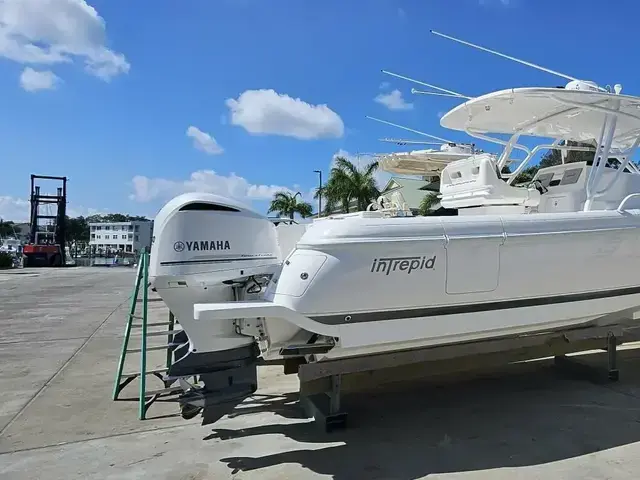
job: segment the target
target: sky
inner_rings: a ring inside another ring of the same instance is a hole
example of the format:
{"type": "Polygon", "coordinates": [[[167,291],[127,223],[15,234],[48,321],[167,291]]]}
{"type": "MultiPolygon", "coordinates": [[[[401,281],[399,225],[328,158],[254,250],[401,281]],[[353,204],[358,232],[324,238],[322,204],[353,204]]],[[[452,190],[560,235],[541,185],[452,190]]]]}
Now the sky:
{"type": "MultiPolygon", "coordinates": [[[[404,148],[378,141],[382,136],[420,140],[420,136],[366,119],[370,115],[455,141],[472,141],[463,133],[442,128],[440,116],[461,102],[457,99],[411,94],[412,83],[383,74],[382,68],[471,96],[511,87],[564,85],[567,80],[434,36],[430,28],[601,85],[621,83],[626,94],[640,95],[635,32],[620,26],[620,18],[636,18],[640,13],[637,1],[553,0],[163,0],[0,0],[0,218],[18,221],[28,219],[29,174],[68,176],[68,211],[71,216],[115,212],[154,217],[165,202],[182,192],[199,190],[234,197],[265,213],[274,191],[298,192],[315,206],[312,196],[321,169],[326,180],[335,154],[366,164],[367,154],[397,151],[404,148]]],[[[484,150],[499,152],[498,146],[475,141],[484,150]]],[[[390,176],[380,171],[377,178],[381,188],[390,176]]]]}

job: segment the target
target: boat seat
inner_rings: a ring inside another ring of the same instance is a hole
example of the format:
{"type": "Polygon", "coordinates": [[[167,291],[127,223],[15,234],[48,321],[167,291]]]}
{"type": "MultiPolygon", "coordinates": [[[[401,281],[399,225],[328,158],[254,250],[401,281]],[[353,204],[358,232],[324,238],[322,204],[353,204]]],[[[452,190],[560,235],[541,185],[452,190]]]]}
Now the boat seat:
{"type": "Polygon", "coordinates": [[[534,188],[514,187],[508,184],[502,179],[495,163],[488,154],[480,154],[448,164],[442,171],[440,188],[441,200],[441,205],[446,208],[459,208],[479,206],[502,205],[515,205],[532,207],[540,204],[540,192],[534,188]]]}

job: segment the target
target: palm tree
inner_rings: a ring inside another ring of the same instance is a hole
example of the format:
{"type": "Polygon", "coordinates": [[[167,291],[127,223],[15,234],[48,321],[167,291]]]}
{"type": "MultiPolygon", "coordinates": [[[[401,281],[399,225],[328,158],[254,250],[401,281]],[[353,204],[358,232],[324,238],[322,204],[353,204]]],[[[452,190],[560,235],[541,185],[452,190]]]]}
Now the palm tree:
{"type": "Polygon", "coordinates": [[[325,201],[325,212],[328,213],[335,211],[337,205],[341,205],[341,210],[345,213],[349,212],[349,206],[351,201],[356,200],[358,211],[366,210],[367,206],[376,198],[381,194],[375,182],[374,174],[378,167],[378,162],[375,161],[365,166],[362,170],[348,160],[342,157],[336,157],[329,179],[325,185],[316,191],[315,198],[321,193],[325,201]]]}
{"type": "Polygon", "coordinates": [[[424,216],[430,215],[434,206],[439,202],[438,194],[431,192],[423,197],[419,206],[418,211],[419,215],[424,216]]]}
{"type": "Polygon", "coordinates": [[[339,193],[339,188],[334,177],[330,176],[329,180],[322,186],[317,188],[313,198],[317,200],[321,194],[324,201],[324,214],[329,215],[337,210],[337,205],[341,204],[342,208],[341,210],[348,213],[349,201],[348,197],[342,197],[339,193]]]}
{"type": "Polygon", "coordinates": [[[292,220],[297,212],[302,218],[306,218],[312,216],[313,212],[312,206],[308,203],[303,201],[298,202],[296,197],[302,193],[298,192],[295,195],[285,191],[281,191],[275,193],[269,209],[267,213],[278,212],[280,216],[287,216],[292,220]]]}

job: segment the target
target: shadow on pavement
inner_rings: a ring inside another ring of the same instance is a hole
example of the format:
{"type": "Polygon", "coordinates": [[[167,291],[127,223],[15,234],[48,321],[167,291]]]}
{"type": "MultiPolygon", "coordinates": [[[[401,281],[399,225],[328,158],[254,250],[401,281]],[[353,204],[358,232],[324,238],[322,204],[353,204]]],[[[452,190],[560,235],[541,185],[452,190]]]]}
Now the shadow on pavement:
{"type": "MultiPolygon", "coordinates": [[[[570,458],[640,441],[640,359],[637,351],[620,351],[621,382],[602,385],[563,378],[549,363],[519,364],[456,382],[437,383],[427,381],[399,386],[390,391],[345,396],[343,403],[350,416],[347,430],[325,433],[311,423],[274,424],[245,428],[241,430],[215,429],[206,439],[233,439],[257,435],[278,434],[310,445],[306,448],[257,457],[234,457],[222,459],[234,473],[290,463],[297,464],[319,474],[330,475],[337,480],[360,478],[409,480],[435,473],[457,472],[534,465],[570,458]]],[[[289,418],[296,418],[294,399],[288,395],[273,405],[289,418]]],[[[263,404],[253,411],[273,411],[266,396],[263,404]]],[[[593,355],[599,365],[605,360],[599,355],[593,355]]]]}

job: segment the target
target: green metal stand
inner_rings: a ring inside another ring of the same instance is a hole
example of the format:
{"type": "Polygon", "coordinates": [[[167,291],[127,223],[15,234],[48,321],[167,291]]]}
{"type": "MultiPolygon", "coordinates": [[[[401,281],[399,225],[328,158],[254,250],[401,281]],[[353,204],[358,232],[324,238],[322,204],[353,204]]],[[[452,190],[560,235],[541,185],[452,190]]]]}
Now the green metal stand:
{"type": "Polygon", "coordinates": [[[153,402],[163,395],[181,392],[181,387],[177,386],[171,387],[169,382],[165,380],[163,374],[167,372],[173,361],[173,352],[175,348],[173,342],[176,321],[174,315],[170,311],[168,322],[148,323],[148,283],[149,253],[144,249],[140,256],[136,278],[125,328],[124,337],[114,384],[112,399],[117,401],[120,394],[125,387],[135,379],[139,377],[139,403],[138,416],[140,420],[146,419],[147,410],[153,402]],[[147,370],[147,351],[167,349],[166,367],[151,370],[147,370]],[[123,373],[127,353],[140,353],[140,372],[123,373]],[[146,390],[146,375],[153,375],[163,381],[165,388],[151,391],[146,390]],[[167,345],[147,346],[147,338],[151,336],[168,336],[167,345]],[[140,329],[140,348],[128,348],[133,328],[140,329]],[[157,331],[149,332],[147,328],[156,326],[168,327],[167,331],[157,331]],[[141,314],[137,314],[137,304],[142,290],[142,302],[141,314]],[[133,323],[137,319],[141,323],[133,323]]]}

